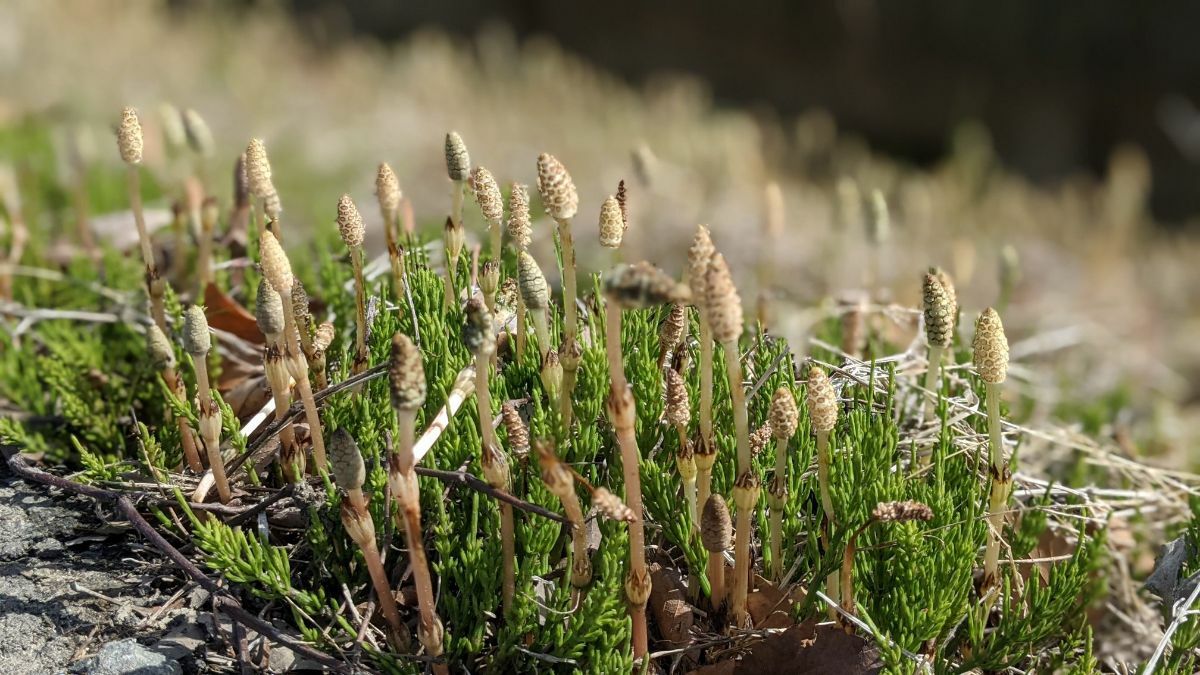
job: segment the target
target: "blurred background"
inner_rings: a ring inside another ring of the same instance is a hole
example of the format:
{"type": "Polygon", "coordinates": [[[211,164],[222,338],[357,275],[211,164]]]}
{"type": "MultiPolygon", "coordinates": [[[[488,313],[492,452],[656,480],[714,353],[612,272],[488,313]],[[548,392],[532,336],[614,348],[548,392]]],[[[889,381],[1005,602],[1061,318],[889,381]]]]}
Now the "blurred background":
{"type": "MultiPolygon", "coordinates": [[[[1200,423],[1200,285],[1200,190],[1200,52],[1190,47],[1200,5],[1182,2],[997,3],[863,0],[813,2],[569,3],[529,0],[442,2],[12,0],[0,6],[0,125],[49,120],[63,148],[99,168],[119,165],[110,131],[122,105],[138,106],[147,129],[147,169],[169,184],[174,169],[158,119],[165,104],[197,110],[213,129],[213,149],[199,160],[211,191],[228,204],[233,161],[253,136],[266,140],[290,232],[329,233],[338,196],[347,191],[374,220],[369,245],[384,253],[373,197],[376,166],[383,160],[394,166],[419,223],[431,233],[448,212],[449,190],[441,151],[446,130],[461,131],[475,164],[487,166],[500,182],[534,183],[537,153],[551,151],[568,166],[581,193],[576,233],[585,267],[598,271],[607,265],[593,234],[600,204],[625,179],[631,191],[627,257],[645,257],[677,273],[696,224],[709,223],[746,299],[769,299],[768,329],[802,343],[814,322],[863,307],[893,328],[917,333],[911,316],[894,310],[919,303],[921,272],[935,263],[957,278],[966,332],[983,306],[1000,305],[1015,350],[1014,388],[1036,403],[1030,417],[1113,440],[1120,452],[1174,465],[1186,463],[1200,423]],[[771,183],[781,188],[783,228],[768,229],[765,196],[771,183]]],[[[551,255],[550,226],[536,223],[535,254],[551,255]]],[[[467,209],[474,239],[484,232],[478,210],[467,209]]]]}

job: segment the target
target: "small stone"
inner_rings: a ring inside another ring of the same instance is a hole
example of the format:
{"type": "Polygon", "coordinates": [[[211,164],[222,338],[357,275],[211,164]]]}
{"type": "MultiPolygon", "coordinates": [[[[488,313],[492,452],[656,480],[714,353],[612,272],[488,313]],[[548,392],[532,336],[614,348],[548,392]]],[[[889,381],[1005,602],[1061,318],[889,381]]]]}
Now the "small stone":
{"type": "Polygon", "coordinates": [[[91,675],[175,675],[182,675],[182,670],[179,664],[172,661],[162,654],[157,653],[143,646],[133,639],[126,639],[106,644],[92,659],[85,670],[91,675]]]}

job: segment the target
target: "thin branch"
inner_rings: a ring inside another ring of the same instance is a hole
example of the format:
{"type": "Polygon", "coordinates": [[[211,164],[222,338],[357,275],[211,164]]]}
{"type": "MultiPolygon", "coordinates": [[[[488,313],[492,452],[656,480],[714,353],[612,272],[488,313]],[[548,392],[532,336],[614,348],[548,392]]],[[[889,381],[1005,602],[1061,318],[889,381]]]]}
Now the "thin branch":
{"type": "Polygon", "coordinates": [[[72,482],[37,469],[27,464],[14,447],[12,452],[7,458],[7,465],[13,473],[27,480],[60,488],[66,491],[110,503],[115,503],[118,509],[142,536],[187,574],[192,579],[213,596],[214,608],[222,609],[230,618],[242,623],[272,640],[286,645],[298,653],[336,672],[348,672],[348,667],[341,661],[279,630],[269,623],[243,608],[227,589],[217,584],[161,535],[145,520],[129,497],[118,492],[72,482]]]}
{"type": "Polygon", "coordinates": [[[493,487],[486,482],[475,476],[464,471],[447,471],[418,466],[414,468],[418,475],[435,478],[445,483],[450,484],[458,483],[500,501],[511,505],[515,508],[570,526],[570,522],[563,516],[532,503],[520,499],[505,491],[493,487]]]}

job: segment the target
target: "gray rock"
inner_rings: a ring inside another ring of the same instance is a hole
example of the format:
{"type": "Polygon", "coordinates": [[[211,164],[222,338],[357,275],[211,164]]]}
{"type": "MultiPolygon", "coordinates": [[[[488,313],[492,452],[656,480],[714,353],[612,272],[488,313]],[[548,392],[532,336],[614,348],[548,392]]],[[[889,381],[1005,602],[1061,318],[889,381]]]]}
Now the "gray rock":
{"type": "Polygon", "coordinates": [[[161,654],[142,646],[134,638],[107,643],[85,666],[83,672],[93,675],[182,675],[182,670],[178,663],[161,654]]]}

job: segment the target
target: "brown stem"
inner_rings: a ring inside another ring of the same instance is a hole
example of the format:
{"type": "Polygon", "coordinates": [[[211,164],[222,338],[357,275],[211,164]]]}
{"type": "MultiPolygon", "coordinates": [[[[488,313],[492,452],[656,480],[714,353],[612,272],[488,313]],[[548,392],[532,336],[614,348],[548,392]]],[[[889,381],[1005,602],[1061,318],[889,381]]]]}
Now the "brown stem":
{"type": "Polygon", "coordinates": [[[307,363],[300,351],[300,333],[290,292],[279,294],[283,305],[285,322],[284,333],[285,346],[283,356],[294,379],[302,402],[312,441],[315,470],[320,471],[326,470],[326,455],[321,424],[309,380],[307,363]]]}
{"type": "Polygon", "coordinates": [[[720,552],[709,551],[708,556],[706,571],[710,586],[710,595],[712,606],[714,610],[720,607],[726,600],[725,575],[725,568],[724,555],[720,552]]]}
{"type": "MultiPolygon", "coordinates": [[[[203,465],[197,451],[191,429],[185,417],[177,417],[176,421],[179,431],[185,463],[193,472],[198,473],[203,472],[203,465]]],[[[167,387],[181,403],[187,404],[186,390],[174,367],[165,367],[162,372],[162,377],[167,387]]],[[[169,407],[166,412],[168,419],[173,415],[169,407]]]]}
{"type": "Polygon", "coordinates": [[[363,269],[362,251],[361,247],[353,247],[351,251],[351,259],[354,273],[356,312],[356,349],[351,371],[352,374],[358,374],[367,368],[368,356],[366,344],[366,314],[365,283],[363,269]]]}
{"type": "MultiPolygon", "coordinates": [[[[442,656],[443,646],[441,622],[436,613],[435,598],[422,537],[419,488],[414,470],[415,462],[413,447],[416,410],[397,410],[399,429],[397,450],[389,460],[389,481],[393,496],[404,518],[404,529],[418,600],[420,619],[418,635],[430,657],[442,656]]],[[[445,663],[434,663],[434,670],[438,673],[449,673],[445,663]]]]}
{"type": "Polygon", "coordinates": [[[221,503],[228,503],[232,497],[220,450],[220,432],[221,426],[219,410],[211,396],[210,384],[206,362],[206,354],[194,354],[199,408],[199,423],[202,439],[221,503]]]}
{"type": "MultiPolygon", "coordinates": [[[[742,380],[743,375],[737,343],[732,341],[722,343],[727,367],[737,441],[739,482],[753,471],[751,450],[749,443],[748,414],[742,380]]],[[[731,605],[735,621],[740,627],[746,619],[746,601],[751,562],[750,558],[751,522],[751,505],[738,504],[735,546],[734,580],[731,592],[731,605]]]]}
{"type": "Polygon", "coordinates": [[[989,592],[985,600],[989,608],[994,603],[998,595],[999,581],[998,571],[1000,548],[1000,537],[1003,530],[1005,508],[1012,479],[1011,471],[1003,456],[1003,441],[1001,431],[1000,398],[1000,384],[985,383],[986,390],[989,432],[989,451],[991,484],[988,515],[989,529],[989,536],[985,552],[983,586],[989,592]]]}
{"type": "Polygon", "coordinates": [[[376,542],[373,520],[367,507],[367,500],[361,489],[348,490],[342,505],[341,516],[343,524],[349,534],[362,551],[382,613],[390,628],[389,642],[398,649],[403,640],[403,627],[391,589],[387,574],[382,563],[376,542]]]}

